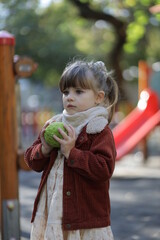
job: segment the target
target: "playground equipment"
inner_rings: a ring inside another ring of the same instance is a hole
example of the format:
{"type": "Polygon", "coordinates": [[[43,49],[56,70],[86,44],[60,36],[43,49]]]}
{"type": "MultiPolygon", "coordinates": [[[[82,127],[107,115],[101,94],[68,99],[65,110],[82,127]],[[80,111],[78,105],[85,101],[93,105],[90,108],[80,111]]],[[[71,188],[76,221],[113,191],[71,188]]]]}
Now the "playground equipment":
{"type": "MultiPolygon", "coordinates": [[[[149,88],[147,88],[148,86],[148,80],[149,70],[144,62],[140,62],[140,64],[139,68],[141,72],[139,76],[139,95],[140,97],[136,108],[123,120],[113,129],[113,133],[115,141],[116,148],[117,150],[117,159],[115,160],[119,160],[125,155],[135,148],[142,140],[146,140],[147,135],[160,123],[160,110],[158,94],[154,91],[149,88]]],[[[144,144],[146,144],[146,141],[144,141],[144,144]]]]}
{"type": "Polygon", "coordinates": [[[12,239],[16,240],[20,239],[19,207],[18,192],[18,169],[24,166],[23,162],[23,151],[19,155],[18,146],[18,137],[17,114],[16,93],[15,95],[16,81],[16,77],[23,76],[30,76],[36,69],[36,65],[32,60],[28,59],[21,61],[21,58],[14,59],[14,50],[15,40],[14,36],[9,33],[5,31],[0,31],[0,91],[1,89],[0,98],[0,157],[1,155],[0,164],[0,229],[1,239],[6,240],[12,239]]]}
{"type": "Polygon", "coordinates": [[[160,121],[160,112],[158,104],[158,98],[156,94],[157,93],[155,93],[149,89],[142,91],[140,95],[140,99],[136,108],[117,126],[113,129],[113,133],[115,141],[117,152],[117,160],[118,160],[128,153],[142,140],[146,137],[151,130],[157,126],[160,121]]]}

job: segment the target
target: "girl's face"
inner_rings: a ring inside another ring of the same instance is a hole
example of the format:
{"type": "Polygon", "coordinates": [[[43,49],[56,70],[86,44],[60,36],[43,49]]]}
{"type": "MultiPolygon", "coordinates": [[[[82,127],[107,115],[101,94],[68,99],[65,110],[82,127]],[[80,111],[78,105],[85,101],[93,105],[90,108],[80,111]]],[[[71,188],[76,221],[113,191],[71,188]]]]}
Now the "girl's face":
{"type": "Polygon", "coordinates": [[[78,87],[77,88],[69,87],[63,91],[63,104],[64,108],[69,115],[72,115],[78,112],[84,111],[91,108],[96,106],[98,102],[97,101],[97,96],[92,89],[85,89],[78,87]]]}

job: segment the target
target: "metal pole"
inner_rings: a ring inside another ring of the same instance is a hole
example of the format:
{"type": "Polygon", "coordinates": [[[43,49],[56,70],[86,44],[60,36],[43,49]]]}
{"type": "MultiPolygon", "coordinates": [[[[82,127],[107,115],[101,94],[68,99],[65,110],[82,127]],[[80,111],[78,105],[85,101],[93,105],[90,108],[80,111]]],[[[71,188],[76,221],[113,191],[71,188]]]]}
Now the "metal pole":
{"type": "Polygon", "coordinates": [[[20,239],[20,233],[19,212],[18,189],[18,179],[17,156],[17,124],[16,107],[15,84],[15,79],[13,69],[13,60],[14,52],[15,38],[9,33],[5,31],[0,31],[0,185],[0,198],[1,234],[3,240],[16,240],[20,239]]]}

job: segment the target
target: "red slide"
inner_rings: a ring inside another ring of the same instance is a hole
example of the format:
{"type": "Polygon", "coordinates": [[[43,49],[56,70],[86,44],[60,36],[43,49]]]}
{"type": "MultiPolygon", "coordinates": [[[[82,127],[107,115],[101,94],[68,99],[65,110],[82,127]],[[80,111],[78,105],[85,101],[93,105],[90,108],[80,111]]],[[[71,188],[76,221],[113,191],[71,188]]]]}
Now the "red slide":
{"type": "Polygon", "coordinates": [[[113,133],[115,141],[117,153],[117,159],[115,160],[118,160],[131,151],[154,127],[160,123],[160,111],[158,102],[158,98],[157,94],[149,89],[146,90],[141,92],[140,99],[138,103],[136,108],[123,120],[113,129],[113,133]]]}

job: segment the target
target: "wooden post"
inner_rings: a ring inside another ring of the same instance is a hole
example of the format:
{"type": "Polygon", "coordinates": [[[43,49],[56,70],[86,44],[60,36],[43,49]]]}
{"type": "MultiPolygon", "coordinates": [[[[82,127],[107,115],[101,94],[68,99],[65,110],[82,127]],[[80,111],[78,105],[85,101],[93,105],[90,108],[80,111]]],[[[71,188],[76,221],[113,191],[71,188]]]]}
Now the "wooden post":
{"type": "MultiPolygon", "coordinates": [[[[149,85],[149,81],[150,69],[147,63],[146,62],[141,60],[140,62],[139,60],[139,69],[138,86],[138,96],[140,97],[141,92],[146,89],[147,89],[149,85]]],[[[147,141],[147,137],[146,137],[141,141],[140,146],[141,144],[141,149],[143,153],[143,157],[144,161],[146,161],[148,157],[148,152],[147,141]]]]}
{"type": "Polygon", "coordinates": [[[0,196],[1,222],[1,228],[2,240],[8,240],[13,239],[15,240],[20,239],[19,209],[18,194],[18,179],[17,156],[17,126],[16,107],[15,84],[15,80],[13,68],[13,61],[14,51],[15,39],[12,35],[5,31],[0,31],[0,181],[1,185],[0,190],[1,191],[0,196]]]}
{"type": "Polygon", "coordinates": [[[140,97],[140,93],[145,89],[148,88],[148,84],[149,78],[150,70],[146,62],[141,60],[140,62],[139,60],[139,67],[138,65],[139,69],[138,84],[138,93],[140,97]]]}

